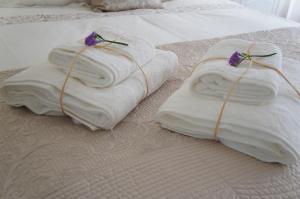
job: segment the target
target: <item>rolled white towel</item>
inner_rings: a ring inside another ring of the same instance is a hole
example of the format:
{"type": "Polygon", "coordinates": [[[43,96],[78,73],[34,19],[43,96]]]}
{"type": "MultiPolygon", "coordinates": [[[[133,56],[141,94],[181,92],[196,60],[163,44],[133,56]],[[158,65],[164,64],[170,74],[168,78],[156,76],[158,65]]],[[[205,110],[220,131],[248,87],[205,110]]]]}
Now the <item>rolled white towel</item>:
{"type": "MultiPolygon", "coordinates": [[[[128,113],[134,109],[141,100],[145,97],[146,85],[144,76],[141,71],[136,71],[134,74],[121,83],[113,87],[107,88],[94,88],[88,87],[78,80],[73,78],[70,78],[66,87],[63,101],[65,112],[76,121],[84,124],[94,131],[99,128],[106,129],[111,129],[125,117],[128,113]]],[[[59,99],[62,85],[66,75],[54,66],[46,63],[44,66],[32,67],[5,80],[4,84],[1,91],[7,104],[14,106],[26,106],[36,114],[57,115],[62,115],[59,99]]],[[[160,50],[156,50],[156,56],[146,65],[143,70],[147,76],[149,90],[148,95],[156,90],[174,73],[177,66],[177,57],[174,53],[160,50]]]]}
{"type": "MultiPolygon", "coordinates": [[[[251,46],[252,42],[236,39],[230,39],[228,40],[224,40],[218,43],[209,50],[202,60],[204,60],[216,57],[223,57],[228,58],[228,60],[214,60],[201,63],[195,70],[192,76],[191,84],[190,86],[191,90],[201,95],[220,98],[225,98],[232,85],[241,75],[249,65],[249,61],[243,61],[237,68],[229,65],[228,61],[231,56],[235,51],[247,53],[247,49],[251,46]]],[[[235,101],[243,103],[254,104],[261,104],[270,102],[277,94],[280,80],[281,77],[273,70],[267,69],[253,63],[253,66],[240,81],[230,98],[231,101],[235,101]]],[[[261,58],[252,58],[263,64],[267,64],[280,70],[282,65],[282,54],[280,48],[273,44],[263,43],[256,43],[251,51],[251,55],[263,55],[277,53],[277,54],[269,57],[261,58]]]]}
{"type": "MultiPolygon", "coordinates": [[[[247,154],[265,162],[278,162],[284,164],[291,164],[297,162],[300,157],[300,136],[299,132],[300,126],[300,100],[291,88],[282,80],[280,84],[278,95],[272,102],[261,106],[248,105],[240,103],[229,102],[224,110],[224,114],[221,120],[220,129],[218,136],[219,140],[225,145],[243,153],[247,154]]],[[[216,125],[216,121],[223,102],[222,100],[210,100],[206,98],[200,97],[189,89],[191,79],[188,79],[181,88],[166,101],[160,108],[156,117],[157,121],[161,123],[162,127],[193,137],[205,139],[214,139],[214,130],[216,125]]],[[[295,85],[300,86],[300,81],[299,77],[300,73],[299,62],[293,60],[289,60],[285,63],[288,67],[284,68],[284,72],[295,85]]]]}
{"type": "MultiPolygon", "coordinates": [[[[140,65],[144,65],[154,57],[155,53],[155,46],[144,39],[134,36],[126,35],[112,30],[108,28],[103,28],[95,31],[107,40],[122,42],[128,44],[128,46],[113,44],[105,47],[112,50],[112,51],[104,49],[89,48],[82,53],[75,64],[71,76],[79,79],[88,86],[101,88],[113,86],[128,78],[131,74],[138,70],[138,67],[134,60],[140,65]]],[[[80,41],[77,43],[66,44],[53,49],[49,55],[49,62],[58,66],[62,71],[69,71],[69,66],[76,53],[85,46],[84,42],[80,41]]]]}

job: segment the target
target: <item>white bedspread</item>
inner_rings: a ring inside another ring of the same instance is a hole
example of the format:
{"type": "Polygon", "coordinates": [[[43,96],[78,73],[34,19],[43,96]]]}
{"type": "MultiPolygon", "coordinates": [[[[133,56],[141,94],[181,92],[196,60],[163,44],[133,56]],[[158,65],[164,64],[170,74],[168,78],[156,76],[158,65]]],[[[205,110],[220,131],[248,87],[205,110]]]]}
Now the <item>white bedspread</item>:
{"type": "Polygon", "coordinates": [[[50,50],[54,47],[66,42],[74,42],[90,33],[90,32],[103,26],[111,26],[120,31],[125,31],[131,34],[145,37],[156,45],[178,42],[205,39],[249,32],[295,26],[299,24],[271,16],[267,16],[259,12],[243,8],[227,0],[215,0],[211,1],[197,0],[176,0],[165,3],[165,10],[139,10],[127,12],[113,13],[96,13],[89,11],[86,7],[56,8],[0,8],[0,71],[15,68],[20,68],[41,63],[45,61],[50,50]]]}

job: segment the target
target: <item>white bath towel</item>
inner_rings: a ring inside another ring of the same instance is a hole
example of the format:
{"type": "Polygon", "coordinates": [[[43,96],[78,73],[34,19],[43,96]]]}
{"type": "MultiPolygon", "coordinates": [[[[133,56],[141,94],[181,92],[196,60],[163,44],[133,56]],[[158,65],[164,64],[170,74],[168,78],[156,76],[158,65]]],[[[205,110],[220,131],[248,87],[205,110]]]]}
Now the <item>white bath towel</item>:
{"type": "MultiPolygon", "coordinates": [[[[191,85],[191,89],[198,94],[203,95],[220,98],[225,98],[232,85],[241,75],[249,65],[249,61],[243,61],[238,67],[234,67],[228,64],[228,60],[209,61],[201,63],[195,70],[192,76],[191,85]]],[[[280,80],[281,77],[274,71],[267,69],[253,63],[253,66],[241,80],[231,96],[229,100],[251,104],[261,104],[270,102],[277,94],[280,80]]],[[[242,53],[247,53],[247,49],[251,46],[252,42],[236,39],[232,39],[228,40],[224,40],[218,43],[209,50],[203,59],[207,59],[215,57],[221,57],[230,58],[235,51],[242,53]]],[[[273,44],[261,43],[256,43],[251,51],[251,55],[265,55],[274,53],[278,54],[269,57],[261,58],[253,58],[261,63],[266,64],[278,69],[281,69],[282,63],[282,54],[280,48],[273,44]]]]}
{"type": "MultiPolygon", "coordinates": [[[[282,80],[280,84],[278,95],[272,102],[261,106],[248,105],[240,103],[229,102],[226,107],[221,121],[220,130],[218,137],[222,143],[232,148],[266,162],[277,162],[285,164],[292,164],[299,160],[300,154],[300,99],[290,87],[282,80]]],[[[156,117],[163,127],[184,134],[198,138],[207,139],[213,139],[217,117],[220,111],[223,101],[221,100],[210,100],[206,98],[200,97],[189,89],[191,79],[188,79],[181,88],[164,103],[160,108],[156,117]]],[[[293,60],[286,60],[284,71],[295,85],[300,86],[300,63],[293,60]]]]}
{"type": "MultiPolygon", "coordinates": [[[[126,43],[128,46],[113,44],[106,47],[114,52],[103,49],[89,48],[82,53],[75,64],[72,72],[72,76],[77,78],[90,87],[97,87],[102,88],[115,85],[127,78],[139,68],[133,60],[135,60],[140,66],[144,65],[154,57],[155,53],[155,47],[150,43],[144,39],[137,37],[115,32],[108,28],[103,28],[95,32],[101,35],[105,39],[126,43]]],[[[58,66],[64,71],[69,70],[69,66],[76,53],[85,46],[82,40],[77,43],[66,44],[53,49],[49,55],[49,62],[58,66]]]]}
{"type": "MultiPolygon", "coordinates": [[[[145,79],[141,71],[138,71],[121,83],[114,87],[98,89],[88,87],[76,79],[72,78],[69,80],[64,93],[64,106],[65,112],[75,120],[86,125],[93,130],[100,128],[105,129],[111,129],[118,123],[131,111],[135,108],[140,101],[144,98],[146,87],[145,79]]],[[[9,104],[13,106],[25,106],[32,110],[35,114],[62,115],[61,109],[59,103],[59,98],[62,85],[65,78],[65,74],[52,65],[47,64],[43,66],[32,67],[6,80],[1,90],[5,100],[9,104]]],[[[148,95],[155,91],[174,73],[177,65],[177,57],[174,53],[165,51],[157,50],[154,58],[144,67],[144,71],[147,76],[149,90],[148,95]]]]}

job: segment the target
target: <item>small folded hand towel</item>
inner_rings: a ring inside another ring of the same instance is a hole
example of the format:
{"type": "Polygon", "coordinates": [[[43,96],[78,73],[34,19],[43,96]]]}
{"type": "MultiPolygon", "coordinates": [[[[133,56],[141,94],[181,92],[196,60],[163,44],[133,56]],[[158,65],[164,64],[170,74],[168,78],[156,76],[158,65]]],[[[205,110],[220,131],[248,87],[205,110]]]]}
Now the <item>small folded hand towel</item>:
{"type": "MultiPolygon", "coordinates": [[[[236,150],[249,155],[266,162],[278,162],[284,164],[292,164],[300,160],[300,136],[299,132],[300,126],[300,102],[298,97],[287,83],[283,79],[279,83],[278,96],[270,103],[259,106],[232,102],[228,102],[221,121],[218,138],[223,144],[236,150]]],[[[190,84],[192,79],[187,79],[183,86],[170,97],[160,108],[156,116],[156,120],[161,123],[164,128],[193,137],[205,139],[214,139],[214,130],[216,126],[216,121],[224,100],[211,100],[200,96],[190,90],[190,84]]],[[[300,85],[300,70],[298,61],[287,59],[283,70],[290,80],[294,82],[299,88],[300,85]]]]}
{"type": "MultiPolygon", "coordinates": [[[[128,78],[131,74],[138,70],[138,67],[135,61],[140,65],[144,65],[150,61],[155,55],[155,49],[154,45],[143,39],[135,36],[132,36],[119,33],[108,28],[102,28],[101,30],[95,31],[107,40],[109,40],[126,43],[128,46],[116,44],[111,44],[104,49],[91,47],[82,52],[75,63],[71,76],[77,78],[88,86],[101,88],[113,86],[128,78]]],[[[65,72],[69,70],[69,67],[77,52],[81,50],[85,46],[84,42],[80,41],[77,43],[66,44],[53,49],[49,55],[49,62],[58,66],[61,70],[65,72]]]]}
{"type": "MultiPolygon", "coordinates": [[[[191,78],[191,82],[190,87],[192,91],[201,95],[216,98],[225,98],[228,92],[233,84],[249,66],[249,61],[243,61],[236,67],[232,66],[228,63],[229,59],[234,52],[247,53],[248,48],[254,43],[248,41],[236,39],[230,39],[228,40],[224,40],[218,43],[210,49],[204,57],[203,60],[209,60],[201,63],[195,70],[191,78]],[[219,58],[217,57],[229,58],[222,60],[215,60],[211,58],[219,58]]],[[[279,84],[281,77],[273,70],[267,69],[254,63],[247,73],[243,77],[238,84],[231,96],[229,100],[243,103],[254,104],[261,104],[270,102],[277,95],[279,84]]],[[[275,53],[275,55],[262,58],[252,58],[260,63],[269,65],[274,68],[281,70],[282,64],[282,54],[280,48],[273,44],[263,43],[255,43],[250,51],[250,55],[265,55],[275,53]]]]}
{"type": "MultiPolygon", "coordinates": [[[[105,129],[111,129],[123,119],[128,113],[132,111],[145,96],[146,92],[146,82],[142,71],[138,70],[125,80],[116,86],[107,88],[92,88],[87,86],[75,78],[70,78],[64,93],[63,105],[66,114],[70,116],[76,121],[81,123],[93,130],[100,128],[105,129]]],[[[32,67],[9,78],[5,81],[1,91],[7,104],[14,106],[26,106],[36,114],[57,115],[62,115],[59,99],[62,85],[66,76],[66,74],[52,65],[48,63],[42,66],[32,67]]],[[[148,86],[148,90],[147,94],[149,95],[159,88],[176,70],[178,62],[177,57],[174,53],[160,50],[156,50],[154,58],[144,66],[143,70],[147,78],[148,86]]]]}

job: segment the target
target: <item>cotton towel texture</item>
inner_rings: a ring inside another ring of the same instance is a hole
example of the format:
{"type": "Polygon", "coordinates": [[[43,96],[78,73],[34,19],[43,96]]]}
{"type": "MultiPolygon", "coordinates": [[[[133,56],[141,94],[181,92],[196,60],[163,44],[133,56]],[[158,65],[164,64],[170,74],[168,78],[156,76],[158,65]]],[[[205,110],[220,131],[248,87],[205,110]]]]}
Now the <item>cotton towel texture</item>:
{"type": "MultiPolygon", "coordinates": [[[[274,76],[271,70],[269,82],[276,86],[276,96],[267,103],[258,105],[249,104],[249,103],[236,102],[236,97],[233,101],[229,100],[221,120],[220,128],[218,139],[225,145],[241,152],[249,155],[266,162],[278,162],[284,164],[292,164],[298,161],[300,156],[300,136],[299,132],[300,126],[300,105],[299,98],[284,80],[274,76]]],[[[224,77],[220,71],[227,73],[230,71],[238,77],[240,69],[232,67],[227,65],[225,59],[222,66],[222,62],[213,62],[199,65],[192,76],[186,80],[182,87],[173,94],[160,108],[156,116],[156,120],[161,123],[162,127],[169,129],[173,131],[194,137],[204,139],[214,139],[214,132],[219,114],[224,101],[219,93],[215,94],[211,90],[211,94],[200,93],[207,88],[201,85],[203,82],[196,81],[200,74],[205,77],[209,67],[219,66],[211,71],[218,71],[217,76],[224,77]],[[193,88],[195,81],[199,85],[197,89],[193,88]],[[207,97],[205,94],[216,97],[207,97]]],[[[282,67],[282,70],[295,85],[299,88],[300,63],[294,60],[286,59],[283,65],[277,65],[281,59],[270,58],[261,60],[263,62],[267,62],[272,65],[272,59],[275,66],[282,67]]],[[[239,50],[245,50],[247,41],[227,40],[219,43],[210,50],[206,56],[224,56],[229,55],[230,49],[239,50]],[[224,46],[224,54],[219,49],[220,54],[216,53],[219,46],[224,46]],[[245,46],[240,49],[237,46],[245,46]]],[[[262,84],[262,77],[269,72],[258,68],[250,71],[250,75],[257,79],[257,87],[262,84]]],[[[262,49],[257,53],[265,53],[261,44],[257,44],[257,48],[262,49]]],[[[266,50],[267,53],[273,48],[271,44],[266,50]]],[[[240,94],[244,92],[240,86],[240,94]]],[[[262,44],[266,47],[269,45],[262,44]]],[[[251,92],[255,93],[255,89],[251,92]]]]}
{"type": "MultiPolygon", "coordinates": [[[[237,80],[249,65],[249,61],[244,61],[237,67],[230,66],[227,59],[225,60],[213,60],[204,62],[198,67],[196,69],[191,78],[191,89],[200,95],[221,98],[225,98],[233,82],[237,80]]],[[[275,97],[278,93],[279,83],[281,78],[275,71],[268,69],[256,64],[253,64],[251,69],[247,73],[241,80],[230,98],[233,101],[251,104],[258,104],[267,103],[275,97]]],[[[247,53],[249,48],[253,42],[235,39],[231,39],[229,40],[223,40],[211,48],[207,53],[203,59],[204,60],[223,57],[228,58],[236,51],[247,53]]],[[[256,43],[250,51],[250,54],[255,55],[265,55],[275,53],[273,56],[262,58],[253,58],[260,63],[266,64],[274,68],[281,70],[282,62],[282,54],[280,48],[273,44],[263,43],[256,43]]]]}
{"type": "MultiPolygon", "coordinates": [[[[96,49],[88,49],[80,58],[78,64],[75,65],[75,69],[68,81],[67,85],[64,91],[63,105],[66,114],[73,118],[74,121],[84,124],[93,130],[102,129],[112,129],[134,109],[142,99],[149,95],[159,88],[164,82],[176,72],[178,62],[177,57],[174,53],[156,49],[148,42],[131,37],[127,37],[123,40],[128,42],[130,47],[126,49],[119,46],[111,46],[112,49],[120,50],[132,57],[142,64],[143,72],[130,60],[125,59],[108,51],[96,49]]],[[[5,81],[1,91],[7,104],[14,106],[25,106],[37,114],[55,115],[58,116],[63,115],[60,104],[61,89],[65,79],[68,65],[75,53],[84,44],[78,44],[65,47],[56,48],[50,54],[50,61],[57,64],[46,63],[39,66],[32,67],[11,77],[5,81]]],[[[107,32],[105,36],[110,37],[117,36],[111,31],[111,35],[107,32]]]]}

